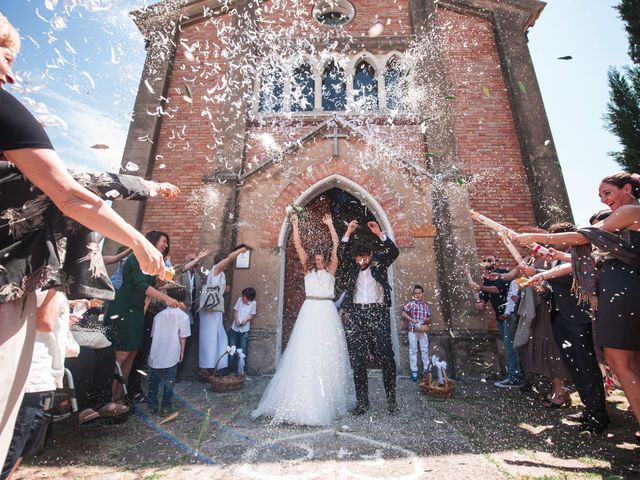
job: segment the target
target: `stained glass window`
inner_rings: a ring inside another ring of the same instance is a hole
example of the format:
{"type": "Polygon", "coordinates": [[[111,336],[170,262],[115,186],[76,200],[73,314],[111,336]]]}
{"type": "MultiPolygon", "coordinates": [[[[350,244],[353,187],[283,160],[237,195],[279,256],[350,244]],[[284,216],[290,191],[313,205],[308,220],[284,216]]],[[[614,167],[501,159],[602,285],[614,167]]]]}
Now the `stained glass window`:
{"type": "Polygon", "coordinates": [[[332,60],[327,65],[324,70],[322,77],[322,109],[325,111],[344,111],[346,108],[346,84],[344,70],[336,65],[332,60]]]}
{"type": "Polygon", "coordinates": [[[315,98],[315,83],[310,65],[305,63],[301,65],[294,70],[291,86],[291,111],[295,112],[302,111],[313,111],[315,98]]]}
{"type": "Polygon", "coordinates": [[[283,109],[284,79],[281,70],[276,67],[272,67],[265,72],[262,78],[260,87],[259,108],[259,112],[264,113],[270,113],[281,112],[283,109]]]}
{"type": "Polygon", "coordinates": [[[371,64],[363,60],[355,68],[353,84],[354,96],[354,102],[360,110],[372,111],[378,109],[378,85],[375,70],[371,64]]]}

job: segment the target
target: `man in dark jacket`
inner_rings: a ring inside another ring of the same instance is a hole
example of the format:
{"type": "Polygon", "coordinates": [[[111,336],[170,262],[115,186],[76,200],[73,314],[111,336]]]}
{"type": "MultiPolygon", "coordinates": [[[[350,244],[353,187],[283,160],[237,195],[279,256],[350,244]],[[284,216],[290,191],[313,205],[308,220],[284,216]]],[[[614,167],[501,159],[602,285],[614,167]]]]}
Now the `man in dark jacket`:
{"type": "MultiPolygon", "coordinates": [[[[581,429],[596,433],[605,429],[609,422],[609,418],[605,408],[605,396],[603,380],[596,356],[592,331],[592,318],[588,309],[577,305],[578,301],[571,291],[573,275],[569,275],[548,279],[552,294],[552,308],[551,317],[554,340],[558,347],[566,367],[585,407],[584,412],[577,417],[581,422],[581,429]]],[[[570,223],[561,223],[550,226],[549,232],[553,233],[576,231],[576,226],[570,223]]]]}
{"type": "Polygon", "coordinates": [[[385,235],[375,221],[368,222],[367,227],[381,242],[380,248],[375,251],[371,244],[361,239],[351,240],[352,235],[358,227],[358,221],[352,220],[348,226],[338,251],[339,260],[343,277],[341,282],[345,290],[340,309],[346,312],[344,323],[347,343],[354,376],[357,404],[352,414],[363,415],[369,408],[367,368],[368,346],[373,345],[376,353],[381,359],[384,385],[389,413],[397,413],[396,392],[396,367],[390,332],[391,287],[388,281],[388,269],[398,256],[399,251],[394,242],[385,235]]]}

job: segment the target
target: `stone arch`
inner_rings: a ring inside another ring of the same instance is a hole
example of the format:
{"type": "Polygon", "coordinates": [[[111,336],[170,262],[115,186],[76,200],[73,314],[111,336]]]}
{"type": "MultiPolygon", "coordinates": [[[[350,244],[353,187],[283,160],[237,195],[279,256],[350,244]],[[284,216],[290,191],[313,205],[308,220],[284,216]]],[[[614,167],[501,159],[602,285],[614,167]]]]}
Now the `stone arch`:
{"type": "Polygon", "coordinates": [[[274,202],[271,212],[264,225],[261,237],[261,248],[278,248],[282,235],[286,233],[288,226],[285,213],[287,206],[300,203],[301,199],[314,198],[305,193],[310,190],[318,193],[337,185],[338,179],[345,185],[350,185],[353,191],[347,191],[365,200],[385,214],[389,225],[382,225],[388,232],[393,232],[392,237],[399,247],[413,247],[414,244],[409,225],[403,216],[399,215],[401,211],[392,194],[386,191],[384,185],[372,178],[365,172],[354,170],[351,165],[337,157],[314,167],[311,172],[306,171],[295,178],[281,192],[274,202]]]}
{"type": "MultiPolygon", "coordinates": [[[[288,205],[305,205],[326,191],[334,187],[339,188],[351,194],[365,202],[374,213],[383,231],[400,246],[397,238],[394,234],[394,226],[383,206],[384,202],[379,202],[369,190],[357,182],[341,174],[334,173],[326,176],[300,191],[288,205]]],[[[284,209],[282,210],[283,219],[277,238],[277,244],[279,263],[278,312],[276,342],[276,365],[279,360],[282,348],[285,283],[285,253],[286,240],[290,225],[284,209]]],[[[390,310],[391,324],[391,334],[394,353],[397,366],[400,366],[399,341],[397,328],[395,299],[392,294],[392,302],[390,310]]],[[[394,286],[395,277],[394,266],[389,267],[389,283],[394,286]]],[[[374,185],[371,181],[370,186],[374,185]]]]}

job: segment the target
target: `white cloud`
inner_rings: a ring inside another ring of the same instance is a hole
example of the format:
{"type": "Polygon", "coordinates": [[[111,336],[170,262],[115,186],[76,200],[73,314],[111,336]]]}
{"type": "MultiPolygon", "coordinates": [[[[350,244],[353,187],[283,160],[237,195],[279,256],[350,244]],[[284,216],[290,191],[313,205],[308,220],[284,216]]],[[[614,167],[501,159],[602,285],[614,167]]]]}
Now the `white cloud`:
{"type": "Polygon", "coordinates": [[[54,91],[42,91],[40,95],[52,101],[47,102],[50,111],[64,120],[67,125],[66,129],[58,127],[48,128],[47,132],[51,139],[55,148],[62,160],[68,168],[97,171],[118,171],[126,141],[128,126],[117,122],[109,115],[91,106],[69,98],[54,91]],[[106,144],[110,149],[98,150],[89,147],[96,144],[106,144]]]}

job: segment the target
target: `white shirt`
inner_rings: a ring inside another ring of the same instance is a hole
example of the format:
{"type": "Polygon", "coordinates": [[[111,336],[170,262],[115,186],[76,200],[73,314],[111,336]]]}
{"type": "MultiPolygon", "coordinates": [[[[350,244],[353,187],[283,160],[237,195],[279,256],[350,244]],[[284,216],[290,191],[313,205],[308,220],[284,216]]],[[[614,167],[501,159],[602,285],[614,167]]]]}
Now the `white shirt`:
{"type": "Polygon", "coordinates": [[[237,326],[236,319],[241,322],[242,322],[248,317],[256,314],[256,301],[250,301],[247,305],[243,301],[241,296],[237,301],[234,307],[234,311],[236,312],[236,317],[233,322],[231,328],[235,331],[242,333],[250,331],[250,321],[241,326],[237,326]]]}
{"type": "Polygon", "coordinates": [[[180,338],[184,338],[191,335],[188,315],[180,309],[167,307],[155,316],[151,332],[152,340],[148,363],[151,368],[160,369],[169,368],[174,366],[180,361],[180,338]]]}
{"type": "Polygon", "coordinates": [[[515,280],[510,283],[508,294],[507,297],[507,301],[504,314],[509,315],[514,312],[516,303],[512,298],[512,296],[519,296],[519,290],[517,282],[515,280]]]}
{"type": "Polygon", "coordinates": [[[365,304],[384,303],[384,290],[381,284],[376,281],[372,275],[370,267],[360,271],[356,283],[355,294],[354,292],[353,303],[358,304],[365,304]]]}
{"type": "MultiPolygon", "coordinates": [[[[361,304],[384,303],[384,288],[373,278],[370,268],[360,271],[356,283],[355,292],[353,298],[353,304],[361,304]]],[[[346,235],[342,238],[342,242],[348,242],[350,237],[346,235]]],[[[382,241],[386,241],[387,235],[383,233],[380,238],[382,241]]]]}
{"type": "MultiPolygon", "coordinates": [[[[56,303],[59,310],[52,332],[44,332],[36,331],[34,347],[30,368],[26,384],[26,393],[32,393],[50,391],[62,388],[62,383],[64,372],[64,360],[66,352],[66,345],[69,332],[69,308],[66,296],[61,292],[57,292],[52,302],[56,303]]],[[[36,294],[38,307],[42,303],[48,291],[37,290],[36,294]]]]}

